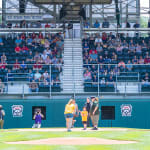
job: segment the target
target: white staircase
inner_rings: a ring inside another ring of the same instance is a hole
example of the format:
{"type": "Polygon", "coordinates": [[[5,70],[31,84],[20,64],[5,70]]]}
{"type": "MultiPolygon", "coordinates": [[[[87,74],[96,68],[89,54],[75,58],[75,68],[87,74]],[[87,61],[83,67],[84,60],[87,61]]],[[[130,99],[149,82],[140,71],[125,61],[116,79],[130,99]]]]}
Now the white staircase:
{"type": "Polygon", "coordinates": [[[139,93],[139,90],[138,83],[132,82],[126,82],[128,83],[122,82],[118,82],[117,85],[117,91],[120,93],[139,93]]]}
{"type": "Polygon", "coordinates": [[[70,93],[74,92],[79,93],[83,92],[83,66],[82,49],[82,44],[81,39],[65,39],[64,44],[64,60],[63,77],[63,82],[62,80],[63,88],[63,93],[70,93]]]}

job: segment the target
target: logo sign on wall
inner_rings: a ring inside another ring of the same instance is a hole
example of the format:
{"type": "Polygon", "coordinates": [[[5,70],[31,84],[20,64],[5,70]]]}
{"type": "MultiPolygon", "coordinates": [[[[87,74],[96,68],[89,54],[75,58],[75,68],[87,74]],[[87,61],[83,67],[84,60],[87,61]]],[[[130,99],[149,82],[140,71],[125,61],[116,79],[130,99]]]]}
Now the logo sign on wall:
{"type": "Polygon", "coordinates": [[[12,113],[13,117],[22,117],[23,115],[23,105],[13,105],[12,108],[12,113]]]}
{"type": "Polygon", "coordinates": [[[131,117],[132,115],[132,105],[130,104],[122,104],[121,107],[121,111],[122,117],[131,117]]]}

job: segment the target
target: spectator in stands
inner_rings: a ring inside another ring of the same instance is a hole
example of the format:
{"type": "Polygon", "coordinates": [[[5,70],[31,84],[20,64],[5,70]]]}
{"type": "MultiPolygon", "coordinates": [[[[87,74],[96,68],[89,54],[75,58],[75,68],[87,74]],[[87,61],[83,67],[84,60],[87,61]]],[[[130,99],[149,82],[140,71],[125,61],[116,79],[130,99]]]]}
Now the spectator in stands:
{"type": "Polygon", "coordinates": [[[144,64],[150,64],[150,56],[149,58],[148,54],[144,60],[144,64]]]}
{"type": "Polygon", "coordinates": [[[44,62],[47,58],[47,55],[45,51],[44,51],[42,55],[41,56],[44,62]]]}
{"type": "Polygon", "coordinates": [[[12,23],[10,22],[7,23],[7,28],[12,28],[12,23]]]}
{"type": "Polygon", "coordinates": [[[107,80],[107,83],[105,84],[110,85],[114,85],[114,83],[115,85],[114,80],[112,75],[110,75],[107,80]]]}
{"type": "Polygon", "coordinates": [[[84,81],[88,81],[92,79],[91,72],[89,72],[88,68],[84,74],[84,81]]]}
{"type": "Polygon", "coordinates": [[[22,42],[22,40],[18,35],[17,38],[15,41],[16,45],[20,45],[22,42]]]}
{"type": "Polygon", "coordinates": [[[0,93],[3,93],[5,88],[5,86],[1,79],[0,80],[0,93]]]}
{"type": "Polygon", "coordinates": [[[58,60],[55,55],[52,60],[52,64],[57,64],[58,62],[58,60]]]}
{"type": "Polygon", "coordinates": [[[37,21],[36,24],[36,28],[41,28],[42,26],[40,21],[37,21]]]}
{"type": "Polygon", "coordinates": [[[138,62],[140,64],[144,64],[144,60],[142,56],[140,56],[140,58],[138,62]]]}
{"type": "Polygon", "coordinates": [[[126,28],[130,28],[131,26],[129,22],[127,20],[126,24],[126,28]]]}
{"type": "Polygon", "coordinates": [[[22,72],[25,72],[27,68],[27,66],[24,61],[23,59],[22,64],[20,64],[20,68],[22,72]]]}
{"type": "Polygon", "coordinates": [[[90,28],[88,27],[90,26],[88,21],[84,21],[83,25],[85,29],[86,28],[90,28]]]}
{"type": "Polygon", "coordinates": [[[142,52],[141,48],[142,49],[141,45],[137,43],[136,48],[136,53],[139,57],[140,56],[142,52]]]}
{"type": "Polygon", "coordinates": [[[103,24],[102,22],[102,28],[109,28],[109,23],[105,17],[103,24]]]}
{"type": "Polygon", "coordinates": [[[94,74],[92,78],[92,82],[94,83],[91,84],[96,85],[98,84],[98,78],[96,74],[94,74]]]}
{"type": "Polygon", "coordinates": [[[100,26],[100,24],[97,19],[96,22],[94,24],[94,28],[99,28],[100,26]]]}
{"type": "Polygon", "coordinates": [[[118,63],[118,67],[122,70],[126,69],[125,68],[125,64],[123,60],[122,60],[118,63]]]}
{"type": "Polygon", "coordinates": [[[53,20],[50,25],[51,28],[56,28],[56,24],[53,20]]]}
{"type": "Polygon", "coordinates": [[[132,72],[133,66],[133,65],[129,59],[128,62],[126,66],[128,72],[132,72]]]}
{"type": "Polygon", "coordinates": [[[44,62],[46,63],[44,64],[48,64],[47,65],[52,63],[51,59],[50,58],[48,54],[47,57],[44,62]]]}
{"type": "Polygon", "coordinates": [[[49,77],[49,74],[47,70],[43,73],[43,75],[45,79],[49,77]]]}
{"type": "Polygon", "coordinates": [[[7,60],[7,58],[4,52],[3,53],[1,57],[1,61],[6,62],[7,60]]]}
{"type": "Polygon", "coordinates": [[[42,68],[41,62],[39,62],[40,59],[37,61],[36,62],[33,66],[33,69],[36,70],[41,70],[42,68]]]}
{"type": "Polygon", "coordinates": [[[29,34],[26,40],[27,45],[31,45],[32,47],[32,44],[33,40],[30,36],[29,34]]]}
{"type": "Polygon", "coordinates": [[[106,83],[105,78],[102,78],[100,81],[101,86],[102,85],[105,85],[106,83]]]}
{"type": "Polygon", "coordinates": [[[28,28],[28,22],[27,24],[26,20],[22,20],[20,23],[20,28],[28,28]]]}
{"type": "Polygon", "coordinates": [[[132,26],[135,28],[140,28],[140,25],[137,20],[136,23],[132,26]]]}
{"type": "Polygon", "coordinates": [[[4,45],[3,40],[0,36],[0,46],[3,46],[4,45]]]}
{"type": "Polygon", "coordinates": [[[5,68],[6,70],[6,64],[7,66],[6,62],[1,59],[0,65],[0,69],[4,70],[5,68]]]}
{"type": "Polygon", "coordinates": [[[69,22],[68,25],[68,30],[69,38],[73,38],[73,23],[69,22]]]}
{"type": "Polygon", "coordinates": [[[38,90],[38,85],[35,81],[34,79],[30,84],[29,87],[29,91],[32,92],[36,92],[37,94],[38,90]]]}
{"type": "Polygon", "coordinates": [[[18,43],[15,48],[15,52],[18,53],[22,52],[21,51],[21,48],[18,43]]]}
{"type": "Polygon", "coordinates": [[[98,44],[102,43],[102,39],[99,34],[97,38],[95,38],[95,43],[98,44]]]}
{"type": "Polygon", "coordinates": [[[45,28],[50,28],[50,26],[47,22],[45,25],[45,28]]]}
{"type": "Polygon", "coordinates": [[[20,65],[18,61],[18,59],[16,59],[15,64],[13,66],[13,70],[19,70],[20,69],[20,65]]]}
{"type": "Polygon", "coordinates": [[[22,46],[21,50],[23,53],[28,53],[29,49],[26,45],[23,45],[23,48],[22,46]]]}
{"type": "Polygon", "coordinates": [[[41,73],[39,73],[38,69],[34,75],[34,77],[35,81],[39,80],[41,77],[42,76],[41,73]]]}

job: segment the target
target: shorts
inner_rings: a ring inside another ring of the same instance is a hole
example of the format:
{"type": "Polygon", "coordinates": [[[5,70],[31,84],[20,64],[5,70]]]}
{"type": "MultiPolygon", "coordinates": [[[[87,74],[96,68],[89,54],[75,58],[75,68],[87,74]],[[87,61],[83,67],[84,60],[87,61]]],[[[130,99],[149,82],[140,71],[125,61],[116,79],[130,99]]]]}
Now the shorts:
{"type": "Polygon", "coordinates": [[[99,119],[99,114],[97,115],[92,115],[91,118],[93,125],[98,125],[99,119]]]}
{"type": "Polygon", "coordinates": [[[71,113],[67,113],[69,114],[65,114],[65,118],[73,118],[73,114],[71,113]]]}
{"type": "Polygon", "coordinates": [[[87,124],[87,121],[82,121],[83,124],[87,124]]]}

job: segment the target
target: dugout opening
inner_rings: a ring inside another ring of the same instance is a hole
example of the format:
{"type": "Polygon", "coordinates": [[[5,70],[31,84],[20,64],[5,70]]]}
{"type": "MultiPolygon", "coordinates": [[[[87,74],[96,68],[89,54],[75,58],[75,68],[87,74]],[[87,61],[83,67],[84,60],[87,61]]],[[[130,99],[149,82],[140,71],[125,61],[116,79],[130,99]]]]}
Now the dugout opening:
{"type": "Polygon", "coordinates": [[[115,120],[115,106],[101,106],[101,120],[115,120]]]}

